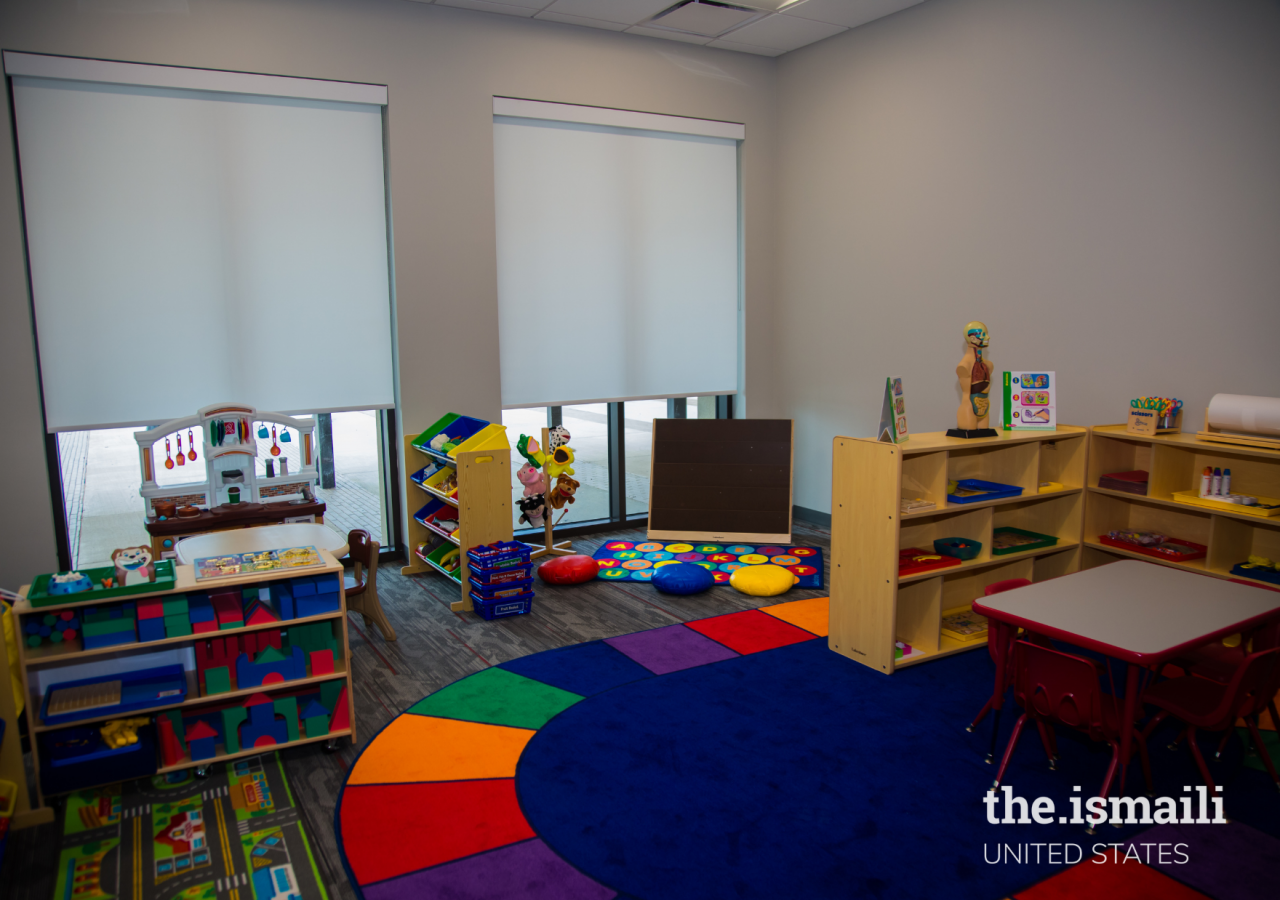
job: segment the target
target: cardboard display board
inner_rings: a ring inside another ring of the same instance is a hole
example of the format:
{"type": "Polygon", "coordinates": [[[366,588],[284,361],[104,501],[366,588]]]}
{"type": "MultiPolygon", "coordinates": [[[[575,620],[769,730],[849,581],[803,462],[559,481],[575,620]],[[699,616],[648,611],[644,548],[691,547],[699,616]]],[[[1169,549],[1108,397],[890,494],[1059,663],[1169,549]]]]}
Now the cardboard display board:
{"type": "Polygon", "coordinates": [[[657,539],[790,543],[791,537],[793,442],[793,424],[791,419],[657,419],[653,420],[648,538],[657,539]]]}

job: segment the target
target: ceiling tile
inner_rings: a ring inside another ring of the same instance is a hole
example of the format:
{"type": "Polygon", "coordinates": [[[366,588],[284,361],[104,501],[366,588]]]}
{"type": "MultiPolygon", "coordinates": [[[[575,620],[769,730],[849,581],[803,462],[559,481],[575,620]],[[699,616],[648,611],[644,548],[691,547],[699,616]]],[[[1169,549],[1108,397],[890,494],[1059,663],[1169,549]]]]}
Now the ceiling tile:
{"type": "Polygon", "coordinates": [[[629,25],[641,22],[672,6],[678,0],[556,0],[548,5],[545,0],[543,4],[549,12],[629,25]]]}
{"type": "Polygon", "coordinates": [[[636,34],[702,45],[708,44],[712,39],[704,36],[693,35],[642,26],[634,26],[627,29],[626,34],[636,34]]]}
{"type": "Polygon", "coordinates": [[[844,26],[834,25],[782,15],[772,15],[752,23],[723,36],[732,42],[767,47],[787,51],[809,44],[846,30],[844,26]]]}
{"type": "Polygon", "coordinates": [[[536,14],[535,19],[616,31],[624,31],[628,24],[605,21],[578,16],[562,14],[553,11],[545,10],[536,14]]]}
{"type": "Polygon", "coordinates": [[[436,5],[461,8],[527,17],[531,17],[545,5],[545,0],[436,0],[436,5]]]}
{"type": "Polygon", "coordinates": [[[923,2],[923,0],[801,0],[801,2],[788,7],[783,11],[786,16],[803,18],[831,24],[854,27],[923,2]]]}
{"type": "Polygon", "coordinates": [[[649,24],[672,28],[701,35],[714,36],[719,35],[759,15],[759,11],[735,9],[725,6],[701,3],[696,0],[654,19],[649,24]]]}
{"type": "Polygon", "coordinates": [[[781,55],[786,51],[776,49],[744,44],[734,42],[722,39],[718,39],[710,42],[707,46],[722,49],[731,50],[765,56],[774,57],[781,55]]]}
{"type": "Polygon", "coordinates": [[[797,0],[724,0],[738,6],[770,12],[776,11],[780,8],[789,4],[797,2],[797,0]]]}

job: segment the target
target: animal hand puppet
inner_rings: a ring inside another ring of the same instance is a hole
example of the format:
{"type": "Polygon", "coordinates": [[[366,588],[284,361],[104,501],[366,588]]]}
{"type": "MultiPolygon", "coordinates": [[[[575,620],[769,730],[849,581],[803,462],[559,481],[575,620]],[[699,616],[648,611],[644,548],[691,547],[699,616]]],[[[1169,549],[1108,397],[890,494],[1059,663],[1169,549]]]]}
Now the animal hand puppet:
{"type": "Polygon", "coordinates": [[[564,445],[555,449],[545,461],[544,468],[549,478],[556,479],[562,474],[573,475],[574,471],[572,464],[575,458],[575,453],[572,447],[564,445]]]}
{"type": "Polygon", "coordinates": [[[517,445],[517,450],[525,457],[529,464],[535,468],[541,468],[545,459],[545,455],[541,450],[538,442],[535,438],[522,434],[518,440],[517,445]]]}
{"type": "Polygon", "coordinates": [[[566,504],[572,504],[576,501],[574,495],[579,487],[580,483],[564,474],[560,474],[550,496],[550,501],[553,509],[562,509],[566,504]]]}
{"type": "Polygon", "coordinates": [[[549,429],[548,436],[548,449],[553,451],[556,449],[569,443],[571,436],[568,430],[563,425],[557,425],[549,429]]]}
{"type": "Polygon", "coordinates": [[[533,466],[527,463],[516,472],[516,477],[524,487],[523,495],[527,498],[544,493],[543,475],[533,466]]]}
{"type": "Polygon", "coordinates": [[[538,494],[520,499],[517,505],[521,511],[520,522],[526,522],[532,527],[540,527],[544,524],[545,506],[545,495],[538,494]]]}

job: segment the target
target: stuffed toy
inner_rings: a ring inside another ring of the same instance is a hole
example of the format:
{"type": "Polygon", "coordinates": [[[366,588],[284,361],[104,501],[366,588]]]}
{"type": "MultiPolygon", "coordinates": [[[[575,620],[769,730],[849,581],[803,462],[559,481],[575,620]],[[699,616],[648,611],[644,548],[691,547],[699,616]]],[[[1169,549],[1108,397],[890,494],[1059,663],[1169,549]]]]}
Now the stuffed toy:
{"type": "Polygon", "coordinates": [[[535,468],[542,468],[545,459],[545,455],[541,450],[538,442],[535,438],[522,434],[518,440],[517,445],[517,449],[520,454],[525,457],[529,464],[535,468]]]}
{"type": "Polygon", "coordinates": [[[544,490],[543,475],[533,466],[527,463],[516,472],[517,480],[524,485],[523,496],[527,498],[542,494],[544,490]]]}
{"type": "Polygon", "coordinates": [[[540,527],[544,526],[545,504],[545,497],[542,493],[520,499],[517,504],[521,511],[520,522],[526,522],[532,527],[540,527]]]}
{"type": "Polygon", "coordinates": [[[568,430],[563,425],[557,425],[549,429],[548,436],[548,449],[553,451],[560,447],[569,443],[571,436],[568,430]]]}
{"type": "Polygon", "coordinates": [[[566,504],[572,504],[576,501],[574,495],[581,483],[564,474],[560,474],[550,495],[551,506],[555,509],[562,509],[566,504]]]}
{"type": "Polygon", "coordinates": [[[153,583],[156,576],[150,547],[144,546],[116,549],[110,556],[115,569],[115,585],[120,586],[153,583]]]}
{"type": "Polygon", "coordinates": [[[544,469],[550,479],[557,479],[561,474],[574,475],[574,470],[571,465],[576,457],[573,448],[564,445],[555,449],[545,461],[544,469]]]}

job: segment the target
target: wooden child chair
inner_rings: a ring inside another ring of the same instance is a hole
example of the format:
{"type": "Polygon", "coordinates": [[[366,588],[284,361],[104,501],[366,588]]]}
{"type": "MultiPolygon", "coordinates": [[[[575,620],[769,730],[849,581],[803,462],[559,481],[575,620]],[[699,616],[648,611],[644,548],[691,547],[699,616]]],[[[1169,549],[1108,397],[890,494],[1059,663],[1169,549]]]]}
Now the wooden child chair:
{"type": "Polygon", "coordinates": [[[344,587],[348,612],[361,613],[367,628],[375,623],[386,641],[396,641],[396,634],[380,604],[376,588],[376,581],[379,545],[365,529],[354,529],[348,535],[349,555],[354,564],[352,572],[344,576],[344,587]]]}

